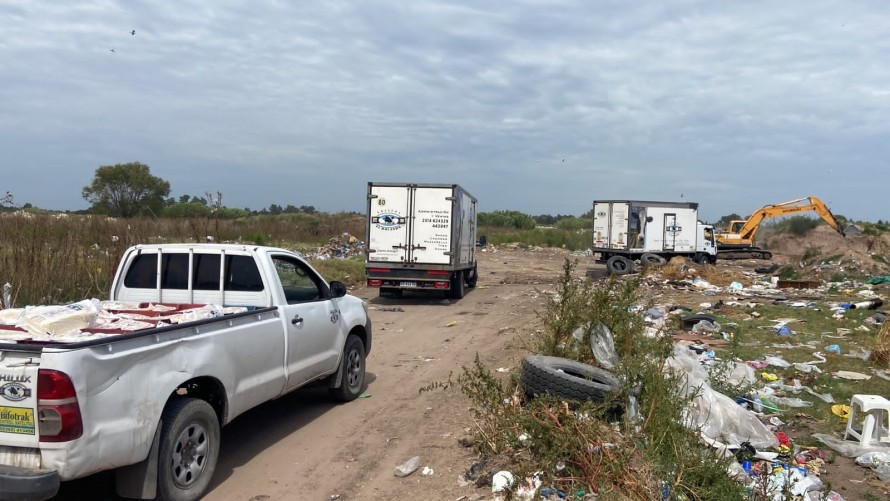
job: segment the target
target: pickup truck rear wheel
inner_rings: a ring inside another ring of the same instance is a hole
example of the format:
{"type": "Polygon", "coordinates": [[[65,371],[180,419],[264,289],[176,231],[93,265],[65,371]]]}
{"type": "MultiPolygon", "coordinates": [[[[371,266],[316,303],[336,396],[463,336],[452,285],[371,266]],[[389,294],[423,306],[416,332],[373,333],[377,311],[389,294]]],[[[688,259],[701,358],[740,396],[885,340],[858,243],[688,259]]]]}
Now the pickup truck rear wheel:
{"type": "Polygon", "coordinates": [[[169,402],[162,415],[162,428],[161,432],[158,471],[158,493],[160,499],[175,501],[188,501],[200,499],[208,488],[214,472],[218,457],[220,441],[220,428],[217,416],[214,410],[206,401],[192,398],[178,398],[169,402]]]}
{"type": "Polygon", "coordinates": [[[365,369],[365,348],[363,343],[359,337],[354,335],[349,335],[344,346],[343,356],[340,367],[340,386],[335,388],[330,388],[331,395],[336,399],[343,402],[351,401],[357,398],[361,393],[364,387],[365,369]]]}

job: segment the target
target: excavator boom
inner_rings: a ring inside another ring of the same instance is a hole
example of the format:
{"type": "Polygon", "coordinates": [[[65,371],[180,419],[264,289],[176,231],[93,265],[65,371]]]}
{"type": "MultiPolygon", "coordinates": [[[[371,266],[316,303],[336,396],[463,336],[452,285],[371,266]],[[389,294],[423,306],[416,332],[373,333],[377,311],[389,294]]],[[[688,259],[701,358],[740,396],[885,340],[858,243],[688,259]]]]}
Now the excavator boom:
{"type": "Polygon", "coordinates": [[[811,211],[816,212],[826,223],[844,237],[844,230],[824,202],[813,196],[765,206],[753,213],[747,220],[731,221],[728,230],[715,235],[718,247],[718,256],[726,258],[732,258],[730,252],[737,254],[741,251],[751,251],[754,257],[769,259],[771,255],[767,252],[754,246],[754,237],[762,222],[767,219],[811,211]],[[721,254],[721,248],[725,251],[721,254]]]}

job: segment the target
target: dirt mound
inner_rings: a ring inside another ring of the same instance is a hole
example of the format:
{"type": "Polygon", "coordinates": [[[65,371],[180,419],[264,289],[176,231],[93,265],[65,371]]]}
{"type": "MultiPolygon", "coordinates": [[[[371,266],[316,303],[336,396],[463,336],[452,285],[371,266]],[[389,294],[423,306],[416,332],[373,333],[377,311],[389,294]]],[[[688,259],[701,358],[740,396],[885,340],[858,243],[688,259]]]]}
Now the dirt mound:
{"type": "Polygon", "coordinates": [[[787,234],[774,234],[764,238],[764,245],[782,260],[791,262],[801,260],[805,256],[814,261],[820,260],[855,264],[864,271],[870,273],[887,273],[890,268],[887,264],[890,259],[890,234],[875,236],[864,235],[843,237],[828,226],[820,226],[803,236],[787,234]]]}

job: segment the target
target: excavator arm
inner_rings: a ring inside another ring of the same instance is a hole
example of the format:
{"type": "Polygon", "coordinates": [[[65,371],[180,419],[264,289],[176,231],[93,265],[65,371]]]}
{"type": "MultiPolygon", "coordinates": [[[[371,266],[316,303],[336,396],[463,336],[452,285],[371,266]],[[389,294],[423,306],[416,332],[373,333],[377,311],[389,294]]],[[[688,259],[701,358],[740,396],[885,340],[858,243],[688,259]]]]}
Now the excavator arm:
{"type": "Polygon", "coordinates": [[[815,197],[808,197],[766,206],[754,212],[746,221],[731,221],[728,231],[716,235],[718,245],[749,246],[754,246],[754,237],[762,222],[767,219],[803,212],[814,211],[831,227],[844,237],[845,234],[839,223],[826,205],[819,199],[815,197]]]}

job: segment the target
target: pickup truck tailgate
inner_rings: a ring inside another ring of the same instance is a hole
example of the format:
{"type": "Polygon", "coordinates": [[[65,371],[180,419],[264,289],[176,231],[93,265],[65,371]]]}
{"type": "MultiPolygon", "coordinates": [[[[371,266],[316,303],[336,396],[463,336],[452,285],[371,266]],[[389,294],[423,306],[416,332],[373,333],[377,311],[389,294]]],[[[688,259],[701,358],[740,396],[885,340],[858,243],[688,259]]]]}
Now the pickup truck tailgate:
{"type": "MultiPolygon", "coordinates": [[[[38,448],[39,434],[37,427],[37,385],[39,362],[39,353],[15,351],[0,348],[0,446],[38,448]]],[[[11,464],[8,454],[0,454],[0,464],[11,464]]]]}

